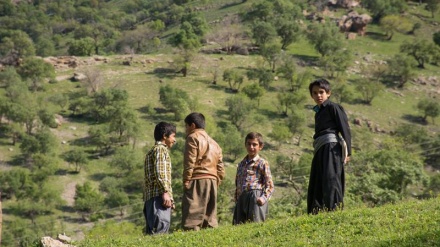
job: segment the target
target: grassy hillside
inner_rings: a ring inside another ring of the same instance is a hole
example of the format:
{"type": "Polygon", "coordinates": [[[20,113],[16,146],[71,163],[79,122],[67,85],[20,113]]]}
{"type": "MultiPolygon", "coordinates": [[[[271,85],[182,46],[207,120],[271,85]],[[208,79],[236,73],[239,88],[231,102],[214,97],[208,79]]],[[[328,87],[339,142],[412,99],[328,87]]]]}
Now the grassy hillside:
{"type": "Polygon", "coordinates": [[[327,213],[314,216],[286,217],[285,219],[271,220],[261,224],[253,223],[240,226],[224,226],[217,229],[203,230],[199,232],[176,232],[170,235],[154,236],[142,236],[139,229],[135,229],[128,223],[108,223],[100,226],[86,236],[86,240],[77,245],[84,247],[108,247],[175,246],[437,246],[440,241],[440,198],[421,201],[408,201],[376,208],[362,208],[332,213],[327,213]],[[138,231],[133,234],[130,230],[138,231]]]}
{"type": "MultiPolygon", "coordinates": [[[[276,188],[271,207],[277,209],[279,219],[273,219],[262,225],[254,224],[231,228],[228,208],[221,208],[227,214],[219,229],[204,231],[200,233],[178,232],[166,236],[152,237],[142,237],[139,230],[129,222],[132,218],[143,224],[141,192],[130,191],[130,203],[124,207],[125,222],[118,224],[106,224],[102,222],[86,222],[73,208],[76,185],[90,180],[97,189],[104,178],[113,176],[120,171],[110,165],[113,156],[92,157],[80,173],[73,173],[70,165],[61,158],[61,154],[75,147],[77,143],[87,139],[89,129],[97,124],[80,117],[72,117],[69,110],[62,111],[59,106],[50,105],[54,111],[64,117],[60,127],[50,130],[58,137],[59,171],[50,178],[51,185],[58,190],[65,204],[44,215],[37,216],[33,225],[39,232],[37,238],[44,234],[57,235],[61,230],[78,241],[94,225],[99,226],[89,234],[82,246],[203,246],[210,244],[217,246],[252,246],[256,237],[260,246],[305,246],[345,245],[354,246],[418,246],[424,243],[431,246],[440,241],[439,217],[439,198],[419,202],[413,201],[371,209],[364,208],[356,209],[362,202],[356,195],[348,194],[346,202],[346,211],[312,217],[307,216],[293,217],[304,213],[305,202],[301,199],[296,190],[305,188],[308,174],[307,170],[287,182],[288,173],[277,168],[276,157],[281,154],[296,161],[310,153],[312,148],[313,114],[309,109],[313,102],[304,86],[300,91],[308,99],[300,108],[305,117],[305,131],[297,145],[297,136],[281,141],[270,137],[273,127],[285,123],[286,118],[278,110],[278,94],[287,90],[287,82],[281,79],[272,83],[254,114],[260,116],[258,123],[249,121],[242,131],[242,136],[251,131],[259,131],[265,136],[266,145],[261,154],[271,162],[276,188]],[[298,205],[288,201],[293,195],[298,197],[298,205]]],[[[175,121],[172,113],[166,110],[159,100],[159,88],[166,85],[182,90],[199,103],[197,110],[205,114],[208,120],[207,129],[214,137],[222,134],[222,126],[231,124],[225,102],[232,94],[227,83],[221,79],[224,70],[234,68],[243,72],[263,64],[262,57],[256,54],[247,56],[197,53],[191,62],[188,77],[174,72],[173,62],[182,58],[170,47],[163,44],[161,53],[105,56],[108,62],[97,62],[91,57],[78,57],[78,67],[56,70],[57,83],[44,85],[44,90],[35,92],[42,100],[59,93],[70,94],[83,90],[85,85],[69,80],[75,72],[97,71],[102,79],[101,89],[118,88],[128,91],[130,107],[136,110],[141,130],[134,148],[140,152],[154,144],[152,135],[155,124],[160,121],[168,121],[177,125],[178,143],[173,152],[173,164],[179,170],[182,161],[181,154],[184,132],[184,121],[175,121]],[[218,72],[217,84],[212,84],[214,70],[218,72]],[[131,61],[131,66],[123,65],[123,61],[131,61]]],[[[368,105],[352,101],[343,103],[351,123],[356,119],[361,119],[362,125],[352,125],[354,154],[353,159],[356,163],[356,152],[381,150],[381,142],[393,138],[392,134],[399,125],[406,124],[425,130],[433,138],[440,133],[440,117],[428,119],[428,123],[419,122],[421,114],[416,108],[418,100],[429,97],[440,97],[440,71],[438,65],[427,64],[426,69],[413,68],[418,78],[437,77],[437,84],[421,84],[411,80],[401,89],[387,87],[368,105]],[[366,126],[367,121],[376,126],[383,132],[376,132],[366,126]]],[[[399,53],[399,45],[418,36],[430,39],[433,33],[439,30],[440,14],[433,19],[421,6],[410,8],[408,16],[423,25],[414,35],[396,33],[391,42],[384,39],[384,31],[376,24],[368,24],[366,36],[346,41],[346,46],[352,50],[354,61],[344,75],[330,80],[334,85],[346,82],[354,99],[361,99],[361,92],[356,89],[357,80],[362,77],[360,67],[381,62],[399,53]]],[[[285,52],[296,58],[298,72],[310,70],[314,77],[322,77],[326,72],[315,63],[320,56],[303,36],[299,41],[289,46],[285,52]]],[[[10,135],[0,133],[0,171],[8,171],[26,165],[21,163],[19,143],[12,147],[10,135]]],[[[224,0],[206,4],[202,9],[209,23],[225,16],[243,11],[252,1],[242,4],[237,1],[224,0]]],[[[14,212],[13,207],[19,202],[13,198],[3,201],[3,232],[11,233],[18,221],[27,227],[30,223],[29,219],[14,212]]],[[[228,182],[232,183],[239,158],[226,157],[228,182]]],[[[104,208],[96,213],[106,219],[119,219],[119,208],[104,208]]],[[[417,197],[424,193],[423,188],[415,186],[402,193],[401,197],[417,197]]],[[[359,180],[347,169],[347,178],[359,180]]],[[[214,31],[222,25],[213,23],[209,27],[214,31]]],[[[246,78],[241,88],[254,82],[246,78]]],[[[87,151],[93,153],[96,147],[86,146],[87,151]]],[[[343,15],[347,10],[337,10],[336,15],[343,15]]],[[[178,215],[173,215],[175,222],[179,220],[178,215]]],[[[141,175],[132,179],[141,181],[141,175]]],[[[18,226],[14,231],[25,230],[18,226]]],[[[180,176],[174,179],[180,182],[180,176]]]]}

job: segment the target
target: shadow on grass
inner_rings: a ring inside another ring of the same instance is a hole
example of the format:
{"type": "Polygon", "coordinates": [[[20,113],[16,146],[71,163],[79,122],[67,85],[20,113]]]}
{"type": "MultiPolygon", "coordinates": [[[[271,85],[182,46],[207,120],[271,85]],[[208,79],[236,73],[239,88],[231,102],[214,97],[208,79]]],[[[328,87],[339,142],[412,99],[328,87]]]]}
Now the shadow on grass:
{"type": "Polygon", "coordinates": [[[174,79],[181,72],[174,70],[176,69],[166,68],[155,68],[153,71],[149,72],[145,72],[145,74],[153,75],[160,79],[164,79],[165,78],[170,79],[174,79]]]}
{"type": "Polygon", "coordinates": [[[425,121],[422,117],[409,114],[406,114],[402,116],[402,119],[406,120],[412,123],[423,125],[427,125],[428,124],[427,121],[425,121]]]}
{"type": "Polygon", "coordinates": [[[220,10],[225,9],[232,7],[234,7],[242,4],[243,1],[236,1],[238,2],[233,2],[227,3],[222,6],[219,8],[220,10]]]}
{"type": "Polygon", "coordinates": [[[375,40],[383,41],[387,40],[387,35],[386,35],[382,33],[374,32],[366,32],[365,36],[367,36],[372,39],[375,40]]]}
{"type": "Polygon", "coordinates": [[[88,177],[92,180],[96,181],[100,181],[104,179],[104,178],[108,176],[108,174],[106,173],[101,172],[97,172],[97,173],[92,174],[89,176],[88,177]]]}

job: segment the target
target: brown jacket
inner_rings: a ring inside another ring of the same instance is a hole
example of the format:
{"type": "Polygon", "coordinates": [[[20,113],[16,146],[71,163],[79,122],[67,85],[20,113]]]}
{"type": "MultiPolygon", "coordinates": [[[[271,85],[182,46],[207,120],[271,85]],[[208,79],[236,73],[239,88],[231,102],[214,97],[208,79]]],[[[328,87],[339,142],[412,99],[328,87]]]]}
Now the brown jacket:
{"type": "Polygon", "coordinates": [[[187,181],[205,178],[212,178],[216,179],[218,184],[224,179],[225,174],[224,165],[222,159],[222,150],[218,144],[208,135],[204,129],[194,129],[186,138],[184,157],[183,181],[187,181]]]}

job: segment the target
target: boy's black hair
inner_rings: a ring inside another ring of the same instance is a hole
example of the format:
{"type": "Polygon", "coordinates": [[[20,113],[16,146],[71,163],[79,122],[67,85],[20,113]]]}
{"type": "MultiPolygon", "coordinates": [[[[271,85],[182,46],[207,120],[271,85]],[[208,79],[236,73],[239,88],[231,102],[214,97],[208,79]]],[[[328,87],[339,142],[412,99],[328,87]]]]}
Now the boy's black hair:
{"type": "Polygon", "coordinates": [[[317,87],[324,89],[328,94],[331,91],[330,82],[325,79],[321,78],[322,79],[318,79],[310,83],[309,88],[310,95],[312,95],[312,88],[315,86],[319,86],[317,87]]]}
{"type": "Polygon", "coordinates": [[[184,122],[188,125],[192,125],[190,124],[194,123],[196,127],[197,128],[205,129],[205,118],[203,114],[202,113],[194,112],[192,113],[190,113],[184,120],[184,122]]]}
{"type": "Polygon", "coordinates": [[[262,134],[261,134],[257,132],[251,132],[247,134],[245,138],[245,145],[247,141],[247,140],[252,139],[257,139],[259,143],[260,146],[264,145],[263,138],[262,134]]]}
{"type": "Polygon", "coordinates": [[[162,140],[164,136],[169,137],[171,134],[176,133],[176,126],[170,123],[164,122],[159,122],[155,127],[154,131],[154,135],[155,141],[160,141],[162,140]]]}

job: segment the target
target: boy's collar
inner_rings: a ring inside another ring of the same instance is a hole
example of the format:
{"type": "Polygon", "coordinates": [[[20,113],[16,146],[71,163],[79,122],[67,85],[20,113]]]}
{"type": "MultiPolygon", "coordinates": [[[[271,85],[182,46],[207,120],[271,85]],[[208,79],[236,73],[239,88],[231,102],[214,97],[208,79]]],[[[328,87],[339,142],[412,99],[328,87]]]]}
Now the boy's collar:
{"type": "Polygon", "coordinates": [[[166,146],[166,144],[161,141],[157,141],[156,140],[155,145],[162,145],[166,146]]]}
{"type": "Polygon", "coordinates": [[[321,108],[326,107],[329,102],[329,99],[328,99],[324,101],[321,105],[322,106],[316,105],[313,107],[313,111],[316,113],[318,113],[321,108]]]}
{"type": "Polygon", "coordinates": [[[250,159],[247,158],[249,157],[247,154],[246,159],[249,163],[250,162],[252,161],[255,162],[260,159],[260,157],[258,153],[254,158],[250,159]]]}

